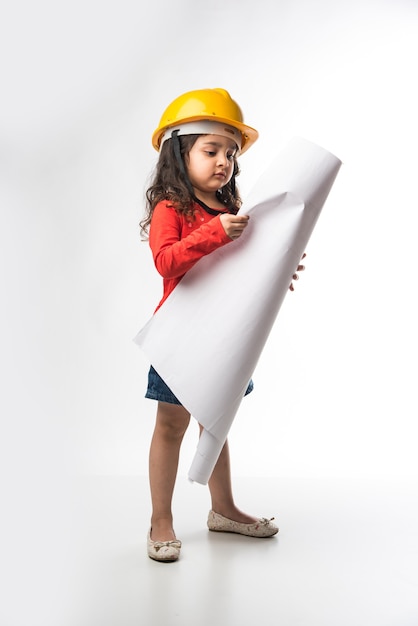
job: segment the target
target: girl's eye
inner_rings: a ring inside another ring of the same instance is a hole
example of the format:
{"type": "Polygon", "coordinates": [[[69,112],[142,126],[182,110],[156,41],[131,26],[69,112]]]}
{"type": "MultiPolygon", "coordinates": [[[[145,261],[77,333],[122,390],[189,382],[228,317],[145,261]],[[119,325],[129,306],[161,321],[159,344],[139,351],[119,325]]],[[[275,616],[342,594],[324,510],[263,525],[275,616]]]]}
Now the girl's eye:
{"type": "MultiPolygon", "coordinates": [[[[216,156],[217,152],[215,151],[213,151],[205,150],[205,152],[209,157],[213,157],[216,156]]],[[[227,154],[227,158],[229,161],[233,161],[234,159],[235,153],[233,152],[234,153],[227,154]]]]}

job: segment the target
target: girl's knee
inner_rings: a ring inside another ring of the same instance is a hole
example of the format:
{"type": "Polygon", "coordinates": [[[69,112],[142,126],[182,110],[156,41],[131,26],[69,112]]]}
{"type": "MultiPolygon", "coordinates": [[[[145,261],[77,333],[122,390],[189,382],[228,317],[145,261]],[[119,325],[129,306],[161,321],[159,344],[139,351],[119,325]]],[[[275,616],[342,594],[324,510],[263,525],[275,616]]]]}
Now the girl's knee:
{"type": "Polygon", "coordinates": [[[190,422],[190,415],[183,406],[159,402],[158,405],[156,426],[166,437],[173,438],[182,438],[186,431],[190,422]]]}

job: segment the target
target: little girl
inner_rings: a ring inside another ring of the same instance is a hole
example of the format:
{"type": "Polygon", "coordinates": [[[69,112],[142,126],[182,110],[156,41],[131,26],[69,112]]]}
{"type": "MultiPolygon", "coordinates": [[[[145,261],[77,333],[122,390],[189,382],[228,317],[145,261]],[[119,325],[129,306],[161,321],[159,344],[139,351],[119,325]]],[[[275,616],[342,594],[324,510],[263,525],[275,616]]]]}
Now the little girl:
{"type": "MultiPolygon", "coordinates": [[[[166,109],[152,138],[154,148],[159,151],[159,158],[151,185],[147,191],[147,213],[141,224],[142,234],[148,235],[155,265],[163,280],[163,296],[156,309],[160,307],[185,274],[199,259],[220,247],[230,244],[240,237],[247,226],[249,217],[245,215],[236,215],[242,203],[234,181],[239,172],[237,157],[248,149],[258,137],[257,131],[244,124],[240,108],[227,91],[220,89],[204,89],[185,93],[173,101],[166,109]]],[[[180,556],[181,543],[175,536],[171,506],[178,466],[180,446],[190,420],[190,415],[151,365],[148,377],[147,397],[158,401],[156,421],[150,449],[149,471],[152,507],[151,525],[147,540],[148,557],[158,561],[176,561],[180,556]]],[[[207,523],[209,530],[237,533],[254,537],[271,537],[279,531],[271,519],[253,517],[242,512],[235,504],[232,492],[229,452],[226,441],[208,484],[212,506],[207,523]]],[[[252,392],[252,380],[245,393],[252,392]]],[[[298,266],[297,271],[305,268],[298,266]]]]}

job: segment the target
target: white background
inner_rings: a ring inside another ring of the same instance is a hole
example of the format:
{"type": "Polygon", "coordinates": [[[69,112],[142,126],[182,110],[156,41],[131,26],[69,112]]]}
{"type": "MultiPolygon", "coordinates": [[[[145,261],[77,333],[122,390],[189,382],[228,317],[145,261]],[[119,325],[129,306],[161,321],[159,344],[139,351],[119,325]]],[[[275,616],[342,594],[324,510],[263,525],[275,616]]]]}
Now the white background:
{"type": "MultiPolygon", "coordinates": [[[[244,197],[287,139],[297,135],[320,144],[344,162],[307,249],[306,270],[285,301],[254,376],[256,390],[242,404],[230,435],[235,476],[417,476],[416,321],[418,314],[415,271],[416,193],[418,5],[411,0],[258,0],[155,2],[141,6],[136,1],[17,2],[8,5],[0,26],[2,77],[0,106],[2,338],[2,463],[17,485],[39,484],[65,472],[145,475],[156,404],[144,398],[148,363],[131,340],[151,315],[161,295],[161,281],[152,264],[148,245],[140,241],[138,223],[142,216],[144,190],[157,158],[150,137],[168,103],[180,94],[196,88],[223,87],[241,104],[246,122],[260,130],[260,139],[241,160],[240,189],[244,197]]],[[[197,428],[193,423],[184,443],[180,471],[185,476],[196,446],[197,428]]],[[[234,312],[220,311],[217,323],[234,312]]]]}

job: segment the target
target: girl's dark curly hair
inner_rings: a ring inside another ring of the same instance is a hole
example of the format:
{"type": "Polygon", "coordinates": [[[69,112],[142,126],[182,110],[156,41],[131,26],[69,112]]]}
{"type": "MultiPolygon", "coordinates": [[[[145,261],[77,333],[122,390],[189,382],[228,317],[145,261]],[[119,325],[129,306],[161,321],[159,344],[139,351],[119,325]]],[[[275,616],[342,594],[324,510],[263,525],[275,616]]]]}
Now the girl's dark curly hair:
{"type": "MultiPolygon", "coordinates": [[[[176,158],[174,151],[173,140],[170,138],[163,143],[150,187],[146,191],[146,215],[140,222],[141,235],[146,238],[155,206],[161,201],[168,200],[177,211],[189,217],[194,217],[194,200],[188,184],[176,158]]],[[[239,193],[235,185],[235,177],[239,175],[240,171],[238,163],[234,156],[234,170],[230,181],[217,192],[220,201],[234,214],[238,211],[242,203],[239,193]]],[[[200,134],[178,136],[182,158],[184,163],[192,147],[200,134]]]]}

